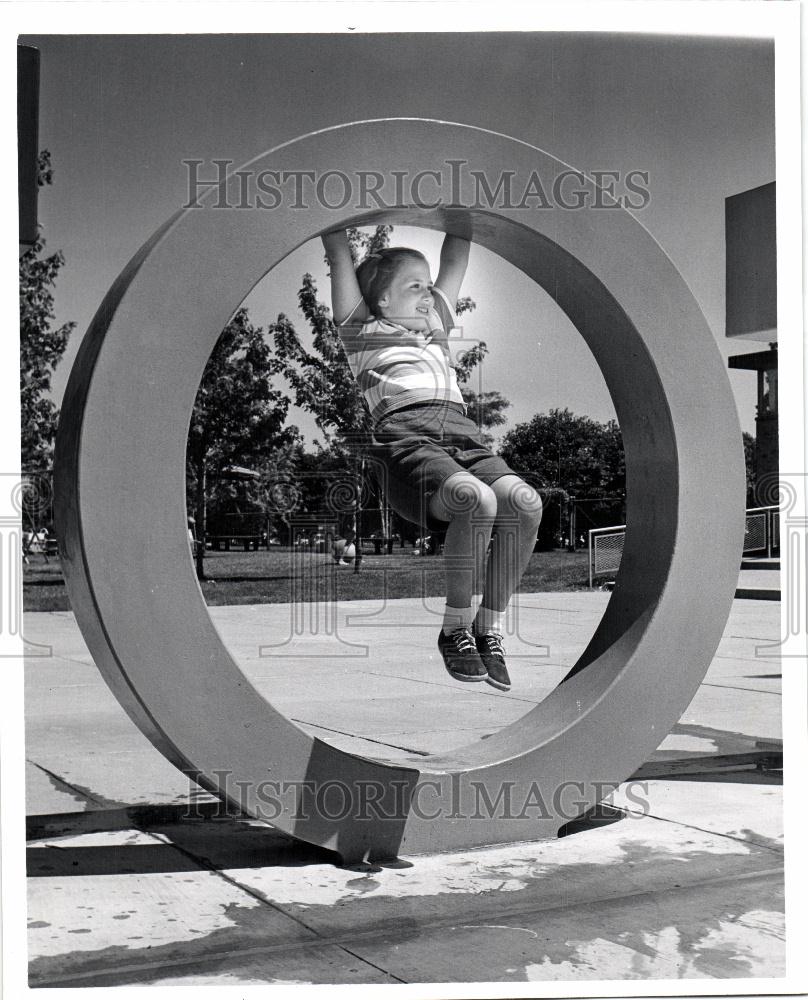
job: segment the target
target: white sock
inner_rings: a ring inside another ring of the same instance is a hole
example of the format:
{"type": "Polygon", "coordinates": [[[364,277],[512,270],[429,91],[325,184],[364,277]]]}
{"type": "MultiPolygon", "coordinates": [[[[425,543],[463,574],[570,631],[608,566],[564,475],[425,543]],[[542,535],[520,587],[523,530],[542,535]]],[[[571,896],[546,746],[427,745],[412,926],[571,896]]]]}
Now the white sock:
{"type": "Polygon", "coordinates": [[[445,634],[449,634],[456,629],[461,627],[470,628],[475,616],[475,610],[473,604],[466,608],[454,608],[446,604],[444,613],[443,630],[445,634]]]}
{"type": "Polygon", "coordinates": [[[503,634],[503,623],[505,612],[493,610],[481,605],[474,622],[474,630],[476,634],[496,633],[503,634]]]}

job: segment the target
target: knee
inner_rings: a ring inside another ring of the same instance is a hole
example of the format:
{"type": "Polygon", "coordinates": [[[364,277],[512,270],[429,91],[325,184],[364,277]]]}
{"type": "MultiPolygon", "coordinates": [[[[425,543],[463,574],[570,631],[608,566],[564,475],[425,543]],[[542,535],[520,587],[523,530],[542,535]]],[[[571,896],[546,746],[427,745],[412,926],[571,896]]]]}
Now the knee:
{"type": "Polygon", "coordinates": [[[504,502],[500,502],[500,513],[505,514],[512,518],[517,518],[522,523],[532,528],[538,529],[542,517],[543,507],[541,498],[537,491],[527,483],[521,481],[512,485],[508,490],[504,502]]]}
{"type": "Polygon", "coordinates": [[[457,518],[469,518],[480,521],[495,521],[498,508],[497,498],[491,487],[472,476],[452,477],[441,486],[436,497],[442,509],[443,519],[451,521],[457,518]]]}

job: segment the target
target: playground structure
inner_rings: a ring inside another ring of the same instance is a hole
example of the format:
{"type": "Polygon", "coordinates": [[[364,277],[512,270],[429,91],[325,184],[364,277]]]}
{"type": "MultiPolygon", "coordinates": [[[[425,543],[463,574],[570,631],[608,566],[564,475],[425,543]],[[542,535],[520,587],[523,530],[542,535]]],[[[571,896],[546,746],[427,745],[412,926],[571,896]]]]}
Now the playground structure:
{"type": "MultiPolygon", "coordinates": [[[[110,289],[82,343],[65,395],[57,444],[56,525],[71,603],[94,660],[126,711],[159,751],[205,788],[262,819],[266,782],[281,782],[290,792],[270,822],[295,837],[337,851],[346,862],[557,836],[573,799],[583,814],[644,763],[686,708],[712,660],[731,606],[744,534],[742,438],[721,357],[700,309],[676,268],[641,224],[621,207],[599,208],[610,196],[576,173],[587,204],[575,210],[481,203],[470,174],[461,172],[447,197],[427,206],[404,189],[392,209],[313,199],[304,212],[283,201],[271,210],[217,210],[241,200],[238,173],[194,207],[178,212],[139,250],[110,289]],[[627,529],[620,573],[608,607],[587,649],[559,687],[517,723],[448,755],[416,758],[405,765],[348,753],[303,732],[257,693],[237,667],[212,624],[189,558],[183,477],[187,423],[205,363],[231,313],[260,279],[291,251],[330,228],[383,222],[427,227],[466,236],[509,261],[545,289],[576,326],[597,359],[615,404],[625,447],[628,490],[627,529]],[[702,518],[704,492],[709,492],[715,519],[702,518]],[[479,813],[480,788],[494,808],[479,813]]],[[[313,133],[261,155],[242,171],[313,171],[315,176],[420,176],[449,161],[466,163],[493,181],[508,170],[518,191],[539,176],[548,188],[570,168],[543,151],[518,140],[469,126],[401,118],[354,123],[313,133]]]]}

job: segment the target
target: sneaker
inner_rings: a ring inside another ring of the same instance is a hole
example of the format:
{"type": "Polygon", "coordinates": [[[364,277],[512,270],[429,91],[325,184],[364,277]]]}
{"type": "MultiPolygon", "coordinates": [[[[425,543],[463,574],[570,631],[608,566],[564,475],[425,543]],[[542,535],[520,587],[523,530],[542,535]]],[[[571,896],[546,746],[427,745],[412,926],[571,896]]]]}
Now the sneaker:
{"type": "Polygon", "coordinates": [[[486,681],[500,690],[506,691],[510,689],[511,683],[505,662],[505,654],[502,634],[492,632],[475,636],[476,647],[487,672],[486,681]]]}
{"type": "Polygon", "coordinates": [[[459,627],[447,635],[442,629],[439,635],[438,640],[438,648],[442,655],[447,670],[451,676],[457,680],[473,682],[487,680],[486,668],[477,651],[474,638],[469,628],[459,627]]]}

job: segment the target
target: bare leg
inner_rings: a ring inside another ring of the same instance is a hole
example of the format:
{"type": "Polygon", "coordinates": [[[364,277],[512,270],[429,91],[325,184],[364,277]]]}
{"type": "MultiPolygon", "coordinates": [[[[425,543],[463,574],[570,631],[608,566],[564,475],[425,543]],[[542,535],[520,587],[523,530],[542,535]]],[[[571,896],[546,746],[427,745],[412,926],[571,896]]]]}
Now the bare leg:
{"type": "Polygon", "coordinates": [[[509,475],[496,480],[490,487],[497,499],[497,512],[494,525],[493,544],[486,571],[482,607],[498,612],[504,612],[526,569],[535,545],[542,512],[541,500],[537,492],[517,476],[509,475]]]}
{"type": "Polygon", "coordinates": [[[444,544],[444,553],[446,580],[446,604],[455,608],[469,608],[473,595],[482,593],[485,575],[486,557],[497,509],[497,501],[493,490],[469,473],[457,472],[446,480],[430,500],[429,511],[431,515],[449,523],[444,544]]]}

